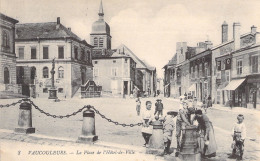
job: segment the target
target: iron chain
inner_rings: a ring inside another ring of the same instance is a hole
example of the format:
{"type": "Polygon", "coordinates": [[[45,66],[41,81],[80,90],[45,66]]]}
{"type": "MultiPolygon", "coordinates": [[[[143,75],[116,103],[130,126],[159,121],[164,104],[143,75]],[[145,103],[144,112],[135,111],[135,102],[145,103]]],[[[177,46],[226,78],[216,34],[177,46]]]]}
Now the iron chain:
{"type": "Polygon", "coordinates": [[[74,116],[83,111],[84,109],[89,108],[90,108],[90,105],[86,106],[83,106],[82,108],[77,111],[72,113],[73,114],[68,114],[63,116],[61,115],[54,115],[44,111],[45,110],[40,109],[37,105],[33,104],[35,103],[29,99],[23,101],[28,101],[31,105],[41,113],[46,114],[44,115],[49,116],[54,118],[58,118],[62,119],[66,117],[67,118],[72,117],[70,116],[74,116]]]}
{"type": "Polygon", "coordinates": [[[140,126],[143,124],[141,123],[131,124],[119,123],[108,118],[104,115],[99,112],[95,107],[91,106],[92,109],[103,118],[107,120],[109,122],[111,122],[115,124],[116,125],[120,125],[124,127],[129,126],[129,127],[140,126]]]}
{"type": "Polygon", "coordinates": [[[11,103],[12,104],[0,105],[0,108],[9,107],[14,106],[19,103],[22,103],[23,100],[19,100],[19,101],[11,103]]]}
{"type": "Polygon", "coordinates": [[[92,106],[88,105],[87,106],[83,106],[82,108],[77,111],[72,113],[73,114],[68,114],[63,116],[61,115],[54,115],[47,112],[46,112],[40,108],[36,105],[35,106],[34,102],[27,98],[25,99],[23,99],[13,103],[4,105],[0,105],[0,108],[14,106],[19,103],[25,102],[29,102],[33,107],[41,113],[46,114],[44,115],[49,116],[54,118],[58,118],[62,119],[66,117],[67,118],[72,117],[70,116],[74,116],[81,112],[85,109],[87,108],[89,109],[91,108],[98,114],[103,118],[107,120],[109,122],[111,122],[115,124],[116,125],[120,125],[124,127],[129,126],[129,127],[140,126],[142,125],[142,123],[130,124],[120,123],[112,120],[108,118],[104,115],[100,113],[97,109],[92,106]]]}

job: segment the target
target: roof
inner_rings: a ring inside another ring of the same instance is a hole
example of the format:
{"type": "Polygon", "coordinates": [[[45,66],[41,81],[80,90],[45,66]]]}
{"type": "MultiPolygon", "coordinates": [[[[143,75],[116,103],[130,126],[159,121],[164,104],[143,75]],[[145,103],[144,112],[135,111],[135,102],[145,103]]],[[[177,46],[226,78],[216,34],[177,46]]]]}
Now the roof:
{"type": "Polygon", "coordinates": [[[145,64],[148,69],[149,70],[153,71],[157,69],[153,66],[152,66],[149,64],[144,60],[142,60],[144,64],[145,64]]]}
{"type": "Polygon", "coordinates": [[[169,62],[162,68],[166,68],[168,66],[173,66],[177,64],[177,54],[175,53],[173,57],[171,57],[173,58],[169,60],[169,62]]]}
{"type": "Polygon", "coordinates": [[[129,55],[136,63],[136,68],[141,68],[150,70],[154,70],[156,68],[154,67],[149,65],[138,58],[126,45],[122,44],[116,48],[117,50],[124,51],[124,53],[129,55]]]}
{"type": "Polygon", "coordinates": [[[2,19],[6,21],[12,22],[14,24],[18,23],[19,21],[10,17],[5,15],[1,13],[0,14],[0,19],[2,19]]]}
{"type": "MultiPolygon", "coordinates": [[[[219,48],[223,46],[233,42],[235,40],[233,39],[231,40],[230,40],[226,42],[220,44],[212,48],[211,50],[214,50],[219,48]]],[[[239,37],[241,38],[251,34],[253,33],[249,32],[244,34],[243,34],[239,37]]]]}
{"type": "Polygon", "coordinates": [[[24,40],[40,38],[52,39],[55,38],[62,38],[66,37],[69,38],[73,38],[79,41],[82,41],[79,37],[70,30],[61,24],[57,24],[56,22],[46,22],[44,23],[30,23],[20,24],[16,24],[16,39],[19,40],[24,40]]]}
{"type": "Polygon", "coordinates": [[[93,49],[93,50],[92,54],[93,52],[92,59],[101,59],[110,58],[112,56],[115,51],[116,50],[112,50],[100,49],[93,49]]]}

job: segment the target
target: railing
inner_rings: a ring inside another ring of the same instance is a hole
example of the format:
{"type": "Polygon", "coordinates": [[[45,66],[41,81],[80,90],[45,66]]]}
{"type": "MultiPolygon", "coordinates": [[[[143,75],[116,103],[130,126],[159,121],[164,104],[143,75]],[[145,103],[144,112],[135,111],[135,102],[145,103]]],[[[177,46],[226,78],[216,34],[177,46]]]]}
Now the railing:
{"type": "Polygon", "coordinates": [[[101,95],[102,88],[101,86],[97,86],[94,81],[92,81],[88,80],[85,84],[81,86],[81,98],[87,98],[100,97],[101,95]]]}

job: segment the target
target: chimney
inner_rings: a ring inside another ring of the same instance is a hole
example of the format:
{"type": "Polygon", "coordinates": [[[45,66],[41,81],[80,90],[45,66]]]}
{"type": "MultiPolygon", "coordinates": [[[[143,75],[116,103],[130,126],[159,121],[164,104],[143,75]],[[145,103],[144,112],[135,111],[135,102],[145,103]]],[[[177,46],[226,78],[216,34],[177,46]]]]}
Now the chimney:
{"type": "Polygon", "coordinates": [[[234,22],[233,25],[233,34],[234,44],[235,50],[236,50],[240,48],[240,28],[241,26],[239,22],[234,22]]]}
{"type": "Polygon", "coordinates": [[[209,49],[211,49],[213,47],[213,43],[211,41],[207,40],[208,41],[205,41],[206,46],[206,50],[209,49]]]}
{"type": "Polygon", "coordinates": [[[57,24],[60,24],[60,17],[57,17],[57,24]]]}
{"type": "Polygon", "coordinates": [[[228,41],[228,25],[225,20],[222,25],[222,43],[224,43],[228,41]]]}
{"type": "Polygon", "coordinates": [[[251,33],[254,34],[257,32],[257,27],[253,25],[251,28],[251,33]]]}
{"type": "Polygon", "coordinates": [[[72,28],[68,27],[68,30],[71,31],[71,29],[72,28]]]}
{"type": "Polygon", "coordinates": [[[60,25],[60,17],[57,17],[57,20],[56,29],[59,29],[60,25]]]}

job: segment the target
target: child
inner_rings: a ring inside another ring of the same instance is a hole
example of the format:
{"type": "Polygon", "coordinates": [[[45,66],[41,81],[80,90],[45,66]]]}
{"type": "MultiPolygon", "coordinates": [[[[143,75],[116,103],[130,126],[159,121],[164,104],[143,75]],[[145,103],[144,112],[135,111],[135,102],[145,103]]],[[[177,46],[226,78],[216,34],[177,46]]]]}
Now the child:
{"type": "Polygon", "coordinates": [[[238,159],[242,159],[243,155],[244,147],[244,141],[246,137],[246,128],[244,122],[243,124],[244,116],[241,114],[240,113],[237,117],[238,122],[235,124],[232,130],[232,134],[233,140],[234,141],[232,145],[232,153],[230,157],[230,158],[234,158],[238,157],[238,159]]]}
{"type": "Polygon", "coordinates": [[[154,114],[155,116],[158,111],[158,118],[160,115],[163,116],[163,104],[161,99],[157,99],[156,101],[157,101],[155,104],[155,112],[154,114]]]}
{"type": "Polygon", "coordinates": [[[177,117],[178,112],[173,111],[169,111],[168,113],[167,111],[167,116],[165,116],[163,126],[163,137],[165,149],[164,148],[164,153],[165,155],[170,154],[170,146],[171,144],[173,131],[175,128],[176,123],[175,122],[173,119],[176,115],[177,117]]]}
{"type": "Polygon", "coordinates": [[[136,100],[136,107],[137,115],[139,116],[140,115],[141,103],[139,96],[136,100]]]}

